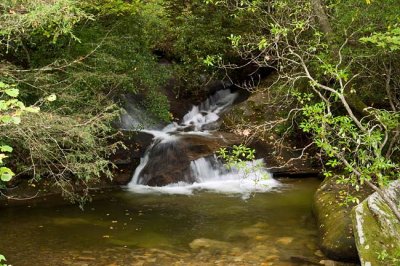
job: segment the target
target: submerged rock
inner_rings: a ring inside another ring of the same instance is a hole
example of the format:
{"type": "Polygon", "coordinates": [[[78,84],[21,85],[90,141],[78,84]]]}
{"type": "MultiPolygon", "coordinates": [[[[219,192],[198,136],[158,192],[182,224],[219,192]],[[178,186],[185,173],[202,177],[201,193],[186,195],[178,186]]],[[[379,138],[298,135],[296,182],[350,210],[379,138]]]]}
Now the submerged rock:
{"type": "Polygon", "coordinates": [[[359,264],[349,263],[342,262],[330,260],[321,260],[319,263],[319,265],[330,266],[359,266],[359,264]]]}
{"type": "MultiPolygon", "coordinates": [[[[319,233],[319,241],[320,247],[324,254],[328,257],[335,260],[343,260],[358,261],[358,255],[355,242],[351,217],[351,209],[356,205],[350,203],[347,205],[343,205],[343,200],[340,196],[340,191],[350,189],[346,186],[337,184],[335,177],[325,179],[316,192],[314,198],[314,210],[317,221],[319,233]]],[[[367,188],[362,188],[361,192],[351,191],[352,195],[357,197],[362,200],[373,192],[367,188]]]]}
{"type": "Polygon", "coordinates": [[[294,238],[292,237],[281,237],[276,240],[276,241],[278,244],[287,245],[288,245],[293,242],[294,238]]]}
{"type": "MultiPolygon", "coordinates": [[[[361,203],[353,209],[352,215],[356,239],[357,247],[361,262],[363,266],[386,265],[400,265],[400,222],[389,208],[382,198],[375,192],[361,203]]],[[[393,200],[397,207],[400,205],[400,180],[391,183],[389,187],[384,192],[387,196],[393,200]]]]}
{"type": "Polygon", "coordinates": [[[218,252],[227,253],[232,249],[232,245],[227,242],[204,238],[200,238],[192,241],[189,245],[192,250],[196,250],[207,249],[212,252],[218,252]]]}

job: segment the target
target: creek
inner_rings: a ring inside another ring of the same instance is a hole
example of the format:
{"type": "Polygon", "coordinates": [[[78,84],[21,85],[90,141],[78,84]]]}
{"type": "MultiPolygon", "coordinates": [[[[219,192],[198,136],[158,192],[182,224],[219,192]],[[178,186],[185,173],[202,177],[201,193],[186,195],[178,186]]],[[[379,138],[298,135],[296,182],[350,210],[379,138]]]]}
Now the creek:
{"type": "Polygon", "coordinates": [[[293,258],[302,257],[317,261],[321,260],[317,245],[317,232],[311,211],[312,197],[320,180],[310,178],[302,179],[280,180],[281,187],[265,192],[254,193],[245,200],[240,195],[203,192],[196,192],[191,195],[170,195],[163,193],[138,194],[127,190],[112,193],[108,192],[106,198],[96,200],[86,205],[83,212],[75,205],[53,206],[30,206],[2,209],[0,219],[0,249],[12,265],[19,266],[50,265],[100,265],[243,265],[287,265],[311,265],[293,261],[293,258]]]}

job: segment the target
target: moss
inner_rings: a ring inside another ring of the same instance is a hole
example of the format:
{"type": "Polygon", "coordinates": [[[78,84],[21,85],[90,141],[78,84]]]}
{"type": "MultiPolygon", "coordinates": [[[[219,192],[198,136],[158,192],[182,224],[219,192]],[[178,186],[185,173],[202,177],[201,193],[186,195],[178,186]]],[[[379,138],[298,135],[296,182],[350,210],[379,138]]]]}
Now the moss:
{"type": "MultiPolygon", "coordinates": [[[[358,256],[354,237],[351,216],[351,211],[354,206],[353,204],[343,205],[343,201],[340,197],[340,191],[349,188],[345,186],[336,184],[335,176],[330,178],[326,178],[317,191],[314,197],[314,211],[317,219],[319,232],[319,240],[321,249],[329,258],[340,260],[357,260],[358,256]]],[[[352,194],[360,198],[364,198],[371,192],[369,191],[364,194],[353,191],[352,194]]]]}
{"type": "Polygon", "coordinates": [[[400,224],[397,219],[386,204],[378,197],[375,194],[373,198],[369,198],[353,209],[352,217],[355,228],[355,233],[358,251],[363,264],[369,262],[373,265],[379,265],[396,266],[400,264],[400,224]],[[370,209],[372,205],[374,209],[370,209]]]}

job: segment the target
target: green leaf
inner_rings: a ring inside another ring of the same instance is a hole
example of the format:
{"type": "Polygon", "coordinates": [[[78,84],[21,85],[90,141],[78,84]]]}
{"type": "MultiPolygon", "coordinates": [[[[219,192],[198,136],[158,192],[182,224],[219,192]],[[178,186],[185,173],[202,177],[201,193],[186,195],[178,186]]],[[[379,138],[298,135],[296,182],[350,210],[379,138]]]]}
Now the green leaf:
{"type": "Polygon", "coordinates": [[[12,122],[17,125],[21,123],[21,118],[17,116],[13,117],[12,118],[12,122]]]}
{"type": "Polygon", "coordinates": [[[0,151],[3,152],[12,152],[13,150],[13,148],[7,145],[2,145],[4,146],[0,146],[0,151]]]}
{"type": "Polygon", "coordinates": [[[7,182],[11,180],[14,175],[14,174],[9,168],[5,167],[0,167],[0,180],[4,182],[7,182]]]}
{"type": "Polygon", "coordinates": [[[17,89],[8,89],[4,90],[5,93],[11,97],[17,97],[19,94],[19,90],[17,89]]]}
{"type": "Polygon", "coordinates": [[[52,102],[56,100],[57,98],[58,97],[54,94],[52,94],[46,97],[46,99],[47,101],[52,102]]]}
{"type": "Polygon", "coordinates": [[[0,122],[5,123],[3,124],[8,124],[12,121],[12,117],[8,115],[2,115],[4,116],[0,116],[0,122]]]}
{"type": "Polygon", "coordinates": [[[41,110],[39,109],[41,108],[33,106],[29,106],[30,107],[26,107],[24,110],[31,113],[37,113],[41,110]]]}

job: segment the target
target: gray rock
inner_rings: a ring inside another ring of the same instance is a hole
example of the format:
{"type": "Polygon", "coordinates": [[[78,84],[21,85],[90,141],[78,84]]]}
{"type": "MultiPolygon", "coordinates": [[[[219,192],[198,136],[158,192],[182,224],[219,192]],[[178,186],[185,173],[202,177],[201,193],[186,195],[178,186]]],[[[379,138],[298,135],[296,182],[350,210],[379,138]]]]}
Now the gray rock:
{"type": "MultiPolygon", "coordinates": [[[[392,212],[380,196],[375,192],[365,200],[353,209],[352,216],[358,252],[362,265],[368,266],[383,265],[391,265],[395,266],[400,265],[400,222],[392,212]]],[[[389,187],[383,192],[392,199],[398,207],[400,203],[400,179],[391,183],[389,187]]]]}
{"type": "Polygon", "coordinates": [[[193,250],[199,250],[206,249],[212,252],[216,252],[227,253],[232,249],[232,245],[226,242],[210,239],[204,238],[200,238],[192,241],[189,245],[193,250]]]}

